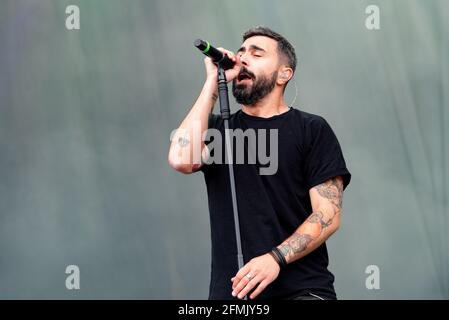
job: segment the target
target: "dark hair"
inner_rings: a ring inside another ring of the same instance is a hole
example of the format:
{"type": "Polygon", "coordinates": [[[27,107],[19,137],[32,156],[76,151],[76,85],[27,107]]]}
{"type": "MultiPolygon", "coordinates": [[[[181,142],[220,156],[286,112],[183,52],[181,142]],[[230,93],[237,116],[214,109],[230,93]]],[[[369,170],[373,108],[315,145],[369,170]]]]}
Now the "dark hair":
{"type": "Polygon", "coordinates": [[[279,55],[284,57],[286,59],[288,66],[292,68],[294,73],[296,68],[297,60],[294,47],[290,43],[288,40],[278,33],[266,27],[261,26],[257,26],[246,31],[243,35],[243,41],[245,41],[249,38],[255,36],[263,36],[268,37],[277,41],[277,47],[279,55]]]}

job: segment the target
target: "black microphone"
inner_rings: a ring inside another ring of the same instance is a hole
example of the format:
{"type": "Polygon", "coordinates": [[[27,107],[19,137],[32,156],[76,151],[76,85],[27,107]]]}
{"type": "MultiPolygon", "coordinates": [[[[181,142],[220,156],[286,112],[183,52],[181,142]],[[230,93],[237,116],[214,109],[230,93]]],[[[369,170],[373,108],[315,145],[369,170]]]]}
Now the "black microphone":
{"type": "Polygon", "coordinates": [[[235,62],[231,60],[228,56],[217,49],[210,44],[209,42],[201,40],[202,39],[198,39],[194,41],[194,46],[201,50],[203,54],[207,55],[211,58],[213,62],[221,66],[225,70],[234,68],[235,62]]]}

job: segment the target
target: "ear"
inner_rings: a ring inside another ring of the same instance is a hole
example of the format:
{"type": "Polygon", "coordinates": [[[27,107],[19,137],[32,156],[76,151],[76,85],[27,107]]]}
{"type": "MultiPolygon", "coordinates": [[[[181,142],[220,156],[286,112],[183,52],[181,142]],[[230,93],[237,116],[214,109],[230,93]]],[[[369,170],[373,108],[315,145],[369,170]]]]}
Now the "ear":
{"type": "Polygon", "coordinates": [[[283,85],[289,81],[291,79],[293,75],[293,71],[291,68],[287,67],[283,67],[279,72],[278,78],[277,80],[278,84],[283,85]]]}

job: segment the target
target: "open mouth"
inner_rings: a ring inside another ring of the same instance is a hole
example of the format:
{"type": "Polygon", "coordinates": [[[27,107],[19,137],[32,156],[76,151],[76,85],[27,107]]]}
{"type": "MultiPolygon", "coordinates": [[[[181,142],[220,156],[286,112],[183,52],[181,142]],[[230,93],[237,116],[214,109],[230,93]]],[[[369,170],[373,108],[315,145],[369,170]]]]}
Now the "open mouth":
{"type": "Polygon", "coordinates": [[[251,75],[245,72],[241,72],[238,76],[237,78],[238,82],[240,82],[246,80],[251,80],[254,78],[251,75]]]}

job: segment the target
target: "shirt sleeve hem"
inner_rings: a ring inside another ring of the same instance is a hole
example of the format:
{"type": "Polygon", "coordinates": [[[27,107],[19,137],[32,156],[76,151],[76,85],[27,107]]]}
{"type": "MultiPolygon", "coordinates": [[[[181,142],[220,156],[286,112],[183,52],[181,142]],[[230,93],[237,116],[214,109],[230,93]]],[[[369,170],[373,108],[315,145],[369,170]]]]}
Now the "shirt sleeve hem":
{"type": "Polygon", "coordinates": [[[312,179],[309,183],[309,190],[314,187],[334,177],[338,176],[342,176],[343,180],[343,190],[345,190],[351,179],[351,175],[349,171],[345,168],[339,170],[324,174],[316,178],[312,179]]]}

